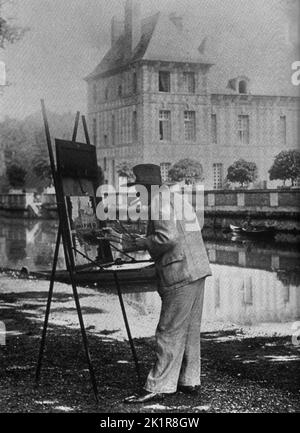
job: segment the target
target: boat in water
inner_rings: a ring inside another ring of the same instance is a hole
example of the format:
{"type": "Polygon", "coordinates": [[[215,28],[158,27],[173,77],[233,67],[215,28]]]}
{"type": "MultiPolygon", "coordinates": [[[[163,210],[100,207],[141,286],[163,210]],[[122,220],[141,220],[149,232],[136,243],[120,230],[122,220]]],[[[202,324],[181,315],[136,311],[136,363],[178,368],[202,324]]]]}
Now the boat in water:
{"type": "Polygon", "coordinates": [[[267,237],[273,236],[275,235],[275,231],[273,227],[268,228],[264,227],[257,227],[249,225],[245,227],[241,226],[237,226],[230,224],[230,229],[234,234],[243,235],[248,237],[252,237],[256,238],[261,237],[259,236],[264,237],[269,236],[267,237]]]}

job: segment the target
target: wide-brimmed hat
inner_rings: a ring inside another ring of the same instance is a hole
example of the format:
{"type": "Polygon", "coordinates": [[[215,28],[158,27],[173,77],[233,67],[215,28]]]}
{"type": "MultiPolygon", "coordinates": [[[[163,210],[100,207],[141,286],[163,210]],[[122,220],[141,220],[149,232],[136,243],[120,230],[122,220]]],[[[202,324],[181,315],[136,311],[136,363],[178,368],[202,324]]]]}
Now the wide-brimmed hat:
{"type": "Polygon", "coordinates": [[[161,186],[163,182],[162,183],[161,172],[160,167],[154,164],[140,164],[135,166],[134,166],[132,170],[136,178],[135,181],[127,183],[125,186],[127,185],[129,187],[136,185],[157,185],[161,186]]]}

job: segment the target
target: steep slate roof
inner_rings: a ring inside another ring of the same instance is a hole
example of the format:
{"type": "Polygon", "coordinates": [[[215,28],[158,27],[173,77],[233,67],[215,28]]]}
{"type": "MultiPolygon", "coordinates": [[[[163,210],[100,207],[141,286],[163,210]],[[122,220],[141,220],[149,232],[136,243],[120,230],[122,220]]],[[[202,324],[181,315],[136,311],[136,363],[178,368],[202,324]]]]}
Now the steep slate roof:
{"type": "Polygon", "coordinates": [[[86,79],[92,78],[97,76],[105,72],[111,71],[119,68],[131,62],[142,58],[148,45],[159,17],[160,13],[158,13],[142,21],[142,27],[141,32],[142,34],[141,39],[134,52],[131,59],[126,58],[126,51],[127,41],[124,33],[117,41],[109,50],[100,63],[94,70],[86,79]]]}
{"type": "Polygon", "coordinates": [[[89,79],[106,72],[114,70],[136,61],[141,60],[155,60],[162,61],[185,62],[208,64],[212,64],[213,62],[200,53],[195,43],[184,30],[179,31],[174,23],[169,19],[168,15],[158,12],[158,13],[142,21],[141,38],[139,43],[132,54],[130,58],[126,57],[126,49],[127,43],[126,36],[122,35],[106,54],[100,63],[95,69],[86,79],[89,79]]]}
{"type": "Polygon", "coordinates": [[[220,42],[211,45],[211,51],[218,60],[215,67],[211,68],[209,75],[209,85],[211,93],[220,94],[233,94],[237,93],[228,86],[229,80],[242,76],[249,77],[249,90],[251,94],[258,95],[287,96],[300,96],[300,86],[297,87],[292,85],[291,78],[293,72],[291,66],[298,56],[292,48],[276,42],[270,43],[267,47],[256,44],[248,44],[247,42],[235,40],[232,35],[229,35],[220,42]]]}
{"type": "Polygon", "coordinates": [[[170,19],[168,15],[160,14],[159,20],[158,20],[143,58],[147,60],[166,61],[208,64],[214,64],[213,60],[200,53],[198,49],[199,45],[199,41],[191,38],[184,30],[179,30],[176,26],[170,19]]]}
{"type": "Polygon", "coordinates": [[[261,16],[257,22],[252,17],[248,19],[244,16],[242,21],[236,19],[231,21],[223,19],[222,15],[217,14],[206,17],[200,20],[198,28],[192,29],[193,37],[203,39],[206,35],[208,39],[205,52],[209,53],[215,60],[215,64],[208,73],[210,92],[218,94],[236,94],[233,90],[227,87],[229,80],[242,76],[249,77],[249,92],[255,95],[288,96],[300,96],[300,87],[292,86],[291,77],[293,72],[291,67],[292,63],[299,59],[299,45],[288,41],[286,33],[285,21],[280,16],[275,20],[273,16],[261,16]]]}
{"type": "Polygon", "coordinates": [[[300,96],[300,86],[296,87],[292,85],[291,80],[292,71],[291,64],[299,58],[297,47],[287,44],[279,27],[271,23],[265,24],[243,21],[241,25],[242,33],[233,28],[223,25],[222,16],[205,16],[196,28],[179,30],[166,14],[159,12],[154,15],[142,20],[142,35],[139,43],[129,59],[125,55],[126,40],[124,35],[120,37],[113,47],[109,50],[100,63],[86,79],[92,78],[102,73],[114,70],[141,59],[149,60],[181,62],[193,62],[209,64],[213,64],[208,74],[210,92],[217,94],[236,94],[236,92],[228,86],[229,80],[243,76],[249,77],[249,92],[258,95],[285,96],[300,96]],[[206,37],[207,40],[201,53],[197,48],[206,37]]]}

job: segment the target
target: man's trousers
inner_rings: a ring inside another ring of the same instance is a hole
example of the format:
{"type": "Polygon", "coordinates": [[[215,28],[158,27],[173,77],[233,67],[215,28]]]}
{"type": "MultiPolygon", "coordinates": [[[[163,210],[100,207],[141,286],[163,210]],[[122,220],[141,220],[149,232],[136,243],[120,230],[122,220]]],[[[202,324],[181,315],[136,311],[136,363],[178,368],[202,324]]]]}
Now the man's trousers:
{"type": "Polygon", "coordinates": [[[159,292],[162,302],[160,318],[156,331],[156,353],[157,359],[155,364],[149,374],[144,388],[148,391],[160,393],[172,393],[176,392],[178,384],[188,386],[195,386],[200,385],[201,364],[200,353],[200,330],[204,295],[205,277],[178,289],[160,289],[159,292]]]}

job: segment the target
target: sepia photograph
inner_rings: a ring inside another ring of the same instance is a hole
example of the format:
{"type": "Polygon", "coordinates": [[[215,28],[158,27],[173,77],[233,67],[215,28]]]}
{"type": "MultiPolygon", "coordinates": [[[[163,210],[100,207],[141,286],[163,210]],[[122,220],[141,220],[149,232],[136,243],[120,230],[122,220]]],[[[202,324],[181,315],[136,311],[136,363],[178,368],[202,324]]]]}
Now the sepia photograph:
{"type": "Polygon", "coordinates": [[[0,419],[8,414],[44,414],[50,420],[57,414],[90,414],[96,428],[135,430],[139,428],[200,428],[207,414],[297,414],[300,408],[300,0],[0,0],[0,419]]]}

